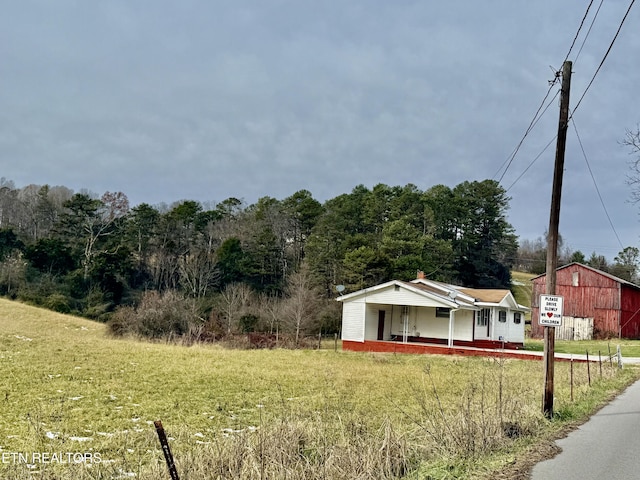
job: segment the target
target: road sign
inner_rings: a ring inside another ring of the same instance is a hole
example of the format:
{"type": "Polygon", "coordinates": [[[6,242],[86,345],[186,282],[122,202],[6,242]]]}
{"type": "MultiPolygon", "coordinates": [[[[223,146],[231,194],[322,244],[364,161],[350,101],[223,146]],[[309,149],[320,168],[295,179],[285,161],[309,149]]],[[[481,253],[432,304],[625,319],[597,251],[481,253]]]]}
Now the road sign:
{"type": "Polygon", "coordinates": [[[540,295],[540,314],[539,325],[546,326],[557,327],[562,326],[563,308],[563,297],[555,295],[540,295]]]}

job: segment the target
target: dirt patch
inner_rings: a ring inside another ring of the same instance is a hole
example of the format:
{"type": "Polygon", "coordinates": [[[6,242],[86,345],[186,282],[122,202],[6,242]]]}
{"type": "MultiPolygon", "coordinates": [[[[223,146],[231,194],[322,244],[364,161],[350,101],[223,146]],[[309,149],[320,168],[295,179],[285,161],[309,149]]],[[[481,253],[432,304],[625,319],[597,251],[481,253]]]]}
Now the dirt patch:
{"type": "Polygon", "coordinates": [[[535,465],[540,462],[554,457],[561,452],[561,448],[556,445],[555,440],[534,446],[522,453],[513,463],[507,466],[500,471],[492,473],[489,478],[493,480],[528,480],[535,465]]]}

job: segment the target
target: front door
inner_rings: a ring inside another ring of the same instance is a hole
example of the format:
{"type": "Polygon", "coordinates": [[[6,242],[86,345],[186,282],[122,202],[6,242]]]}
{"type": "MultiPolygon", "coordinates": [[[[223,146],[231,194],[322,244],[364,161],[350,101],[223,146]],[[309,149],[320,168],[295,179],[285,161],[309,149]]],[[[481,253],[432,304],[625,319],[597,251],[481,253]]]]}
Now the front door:
{"type": "Polygon", "coordinates": [[[476,313],[476,321],[474,339],[490,339],[491,309],[485,308],[476,313]]]}
{"type": "Polygon", "coordinates": [[[384,340],[384,332],[385,314],[385,310],[379,310],[378,319],[378,325],[377,340],[384,340]]]}

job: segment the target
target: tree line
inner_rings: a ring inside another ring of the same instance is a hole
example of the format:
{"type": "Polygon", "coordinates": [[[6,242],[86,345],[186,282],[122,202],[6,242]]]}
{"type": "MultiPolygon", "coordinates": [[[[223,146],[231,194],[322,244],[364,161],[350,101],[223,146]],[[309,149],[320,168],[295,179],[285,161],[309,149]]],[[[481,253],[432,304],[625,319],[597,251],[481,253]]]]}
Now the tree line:
{"type": "Polygon", "coordinates": [[[506,218],[509,200],[504,189],[494,180],[463,182],[453,188],[439,184],[424,191],[411,184],[404,186],[375,185],[372,189],[359,184],[351,191],[321,203],[303,189],[282,200],[266,196],[249,205],[234,197],[210,205],[191,200],[153,206],[145,203],[131,207],[124,192],[105,192],[101,197],[85,190],[77,193],[63,186],[33,185],[19,188],[5,179],[0,180],[0,293],[59,311],[112,322],[113,330],[159,336],[169,331],[179,334],[205,330],[221,334],[245,331],[289,332],[297,338],[311,331],[336,331],[340,315],[335,300],[337,285],[345,285],[347,293],[391,279],[411,280],[420,269],[428,278],[479,288],[510,287],[510,269],[519,262],[518,238],[506,218]]]}

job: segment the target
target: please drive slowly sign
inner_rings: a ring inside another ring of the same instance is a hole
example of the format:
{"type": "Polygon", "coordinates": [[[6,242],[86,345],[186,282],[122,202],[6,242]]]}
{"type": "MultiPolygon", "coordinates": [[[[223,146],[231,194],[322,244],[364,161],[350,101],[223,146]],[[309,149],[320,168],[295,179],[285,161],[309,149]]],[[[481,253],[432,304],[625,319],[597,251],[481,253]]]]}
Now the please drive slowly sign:
{"type": "Polygon", "coordinates": [[[544,326],[557,327],[562,326],[563,308],[563,297],[555,295],[540,295],[540,315],[539,324],[544,326]]]}

